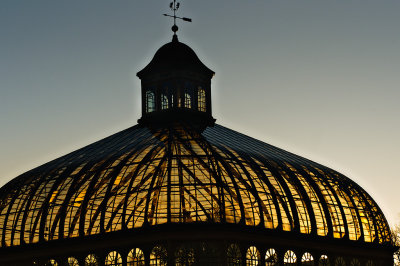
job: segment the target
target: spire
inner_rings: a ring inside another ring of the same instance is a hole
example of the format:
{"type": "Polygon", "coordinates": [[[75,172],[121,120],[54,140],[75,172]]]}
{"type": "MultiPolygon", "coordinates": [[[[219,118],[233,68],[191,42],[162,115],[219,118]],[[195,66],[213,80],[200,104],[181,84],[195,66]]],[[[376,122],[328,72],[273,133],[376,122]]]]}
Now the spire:
{"type": "Polygon", "coordinates": [[[184,20],[182,21],[192,22],[192,20],[191,18],[181,17],[176,16],[176,12],[177,12],[180,6],[180,3],[175,0],[172,0],[174,1],[170,3],[170,8],[173,12],[173,15],[165,14],[162,15],[170,17],[174,19],[174,24],[171,29],[174,33],[173,37],[173,41],[178,41],[177,36],[176,32],[177,32],[179,28],[178,27],[176,24],[176,20],[179,19],[184,20]]]}

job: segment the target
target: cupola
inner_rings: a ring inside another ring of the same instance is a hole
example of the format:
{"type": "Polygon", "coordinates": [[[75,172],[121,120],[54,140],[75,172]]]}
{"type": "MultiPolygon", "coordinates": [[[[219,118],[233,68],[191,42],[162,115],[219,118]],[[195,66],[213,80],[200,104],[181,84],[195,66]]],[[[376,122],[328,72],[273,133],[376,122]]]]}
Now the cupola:
{"type": "Polygon", "coordinates": [[[141,80],[142,104],[142,117],[138,120],[139,124],[156,127],[167,124],[177,122],[186,122],[198,127],[203,128],[214,125],[215,120],[212,116],[211,101],[211,80],[215,73],[202,63],[194,51],[186,44],[179,42],[177,35],[174,34],[172,41],[164,45],[158,50],[149,64],[143,69],[136,74],[141,80]]]}

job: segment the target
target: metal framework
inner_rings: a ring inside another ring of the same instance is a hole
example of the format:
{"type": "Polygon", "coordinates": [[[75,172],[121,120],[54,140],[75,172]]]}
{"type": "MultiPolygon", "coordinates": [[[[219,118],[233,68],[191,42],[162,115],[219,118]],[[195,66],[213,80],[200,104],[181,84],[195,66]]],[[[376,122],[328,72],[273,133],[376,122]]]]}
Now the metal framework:
{"type": "Polygon", "coordinates": [[[153,131],[145,127],[135,126],[30,171],[14,179],[1,189],[0,200],[1,247],[12,246],[69,238],[80,237],[153,225],[180,223],[211,223],[236,224],[324,237],[385,244],[391,243],[389,227],[382,212],[370,196],[354,182],[337,172],[318,164],[219,125],[207,128],[203,133],[186,124],[178,124],[153,131]]]}

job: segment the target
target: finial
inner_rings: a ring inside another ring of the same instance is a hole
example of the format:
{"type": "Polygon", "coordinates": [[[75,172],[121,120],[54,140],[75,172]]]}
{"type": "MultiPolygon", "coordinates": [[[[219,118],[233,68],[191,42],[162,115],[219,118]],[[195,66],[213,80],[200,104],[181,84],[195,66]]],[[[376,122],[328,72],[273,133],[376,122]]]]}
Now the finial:
{"type": "Polygon", "coordinates": [[[178,30],[179,29],[177,25],[176,24],[176,19],[180,19],[184,21],[191,22],[192,22],[192,19],[184,17],[180,17],[176,16],[176,13],[180,6],[180,3],[175,0],[172,0],[174,1],[170,3],[170,8],[173,12],[173,15],[165,14],[162,15],[170,17],[174,19],[174,24],[171,29],[174,33],[173,38],[173,40],[177,40],[177,36],[176,33],[178,30]]]}

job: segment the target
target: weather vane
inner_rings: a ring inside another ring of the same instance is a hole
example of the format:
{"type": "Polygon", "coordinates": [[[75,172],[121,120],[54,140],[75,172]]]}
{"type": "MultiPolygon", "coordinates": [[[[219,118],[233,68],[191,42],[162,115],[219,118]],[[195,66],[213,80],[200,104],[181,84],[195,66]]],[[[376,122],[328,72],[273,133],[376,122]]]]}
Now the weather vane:
{"type": "Polygon", "coordinates": [[[192,22],[192,19],[184,17],[180,17],[176,16],[176,13],[180,6],[180,3],[175,0],[174,1],[170,3],[170,8],[173,12],[173,15],[165,14],[162,15],[170,17],[174,19],[174,24],[171,29],[174,33],[175,36],[176,34],[177,30],[178,32],[178,27],[176,24],[176,19],[180,19],[184,21],[191,22],[192,22]]]}

